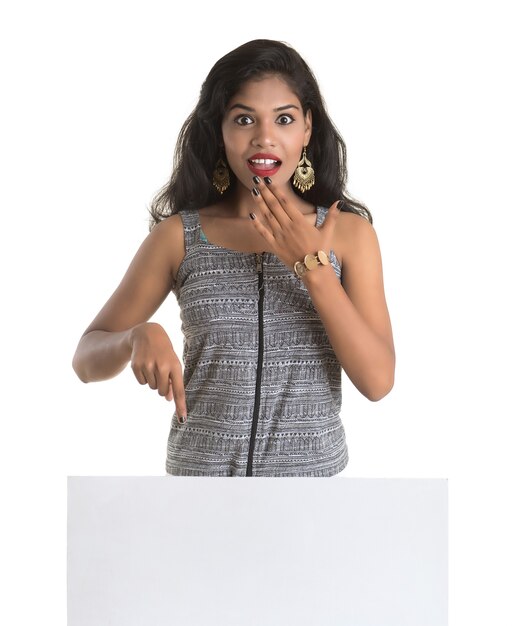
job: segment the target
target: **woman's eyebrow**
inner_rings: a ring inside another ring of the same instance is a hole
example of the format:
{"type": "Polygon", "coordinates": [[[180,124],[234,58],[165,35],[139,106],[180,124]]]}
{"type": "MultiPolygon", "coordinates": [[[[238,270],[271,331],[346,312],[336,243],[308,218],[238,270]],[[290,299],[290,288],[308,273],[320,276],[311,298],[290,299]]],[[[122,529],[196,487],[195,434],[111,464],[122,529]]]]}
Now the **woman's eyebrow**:
{"type": "MultiPolygon", "coordinates": [[[[229,111],[233,111],[231,110],[238,108],[243,109],[250,112],[255,112],[255,109],[247,106],[241,103],[239,103],[232,105],[229,109],[229,111]]],[[[277,112],[288,109],[294,109],[299,110],[298,106],[291,104],[287,104],[289,105],[284,105],[280,107],[273,109],[274,112],[277,112]]]]}

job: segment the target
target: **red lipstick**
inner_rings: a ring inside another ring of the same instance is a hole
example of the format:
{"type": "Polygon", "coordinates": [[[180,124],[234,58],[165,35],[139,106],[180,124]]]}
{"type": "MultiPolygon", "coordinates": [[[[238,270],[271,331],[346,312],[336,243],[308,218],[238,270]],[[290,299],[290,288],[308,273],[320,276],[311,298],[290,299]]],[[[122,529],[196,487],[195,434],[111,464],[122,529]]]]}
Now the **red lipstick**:
{"type": "Polygon", "coordinates": [[[251,172],[261,177],[274,175],[280,167],[282,162],[278,156],[270,153],[256,153],[250,157],[247,161],[248,166],[251,172]]]}

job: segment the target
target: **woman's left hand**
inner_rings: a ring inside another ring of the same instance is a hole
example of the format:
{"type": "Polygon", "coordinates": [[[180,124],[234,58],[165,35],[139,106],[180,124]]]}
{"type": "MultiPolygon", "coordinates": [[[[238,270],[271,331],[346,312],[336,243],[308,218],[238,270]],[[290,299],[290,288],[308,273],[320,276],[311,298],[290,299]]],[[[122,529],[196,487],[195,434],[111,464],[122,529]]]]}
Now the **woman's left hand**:
{"type": "Polygon", "coordinates": [[[321,250],[329,254],[331,249],[335,224],[339,212],[337,200],[330,207],[322,225],[318,227],[312,226],[298,208],[293,192],[279,188],[273,183],[267,184],[262,181],[254,186],[260,191],[259,195],[252,193],[255,204],[253,223],[257,231],[268,243],[272,252],[293,271],[296,261],[302,261],[307,254],[314,254],[321,250]]]}

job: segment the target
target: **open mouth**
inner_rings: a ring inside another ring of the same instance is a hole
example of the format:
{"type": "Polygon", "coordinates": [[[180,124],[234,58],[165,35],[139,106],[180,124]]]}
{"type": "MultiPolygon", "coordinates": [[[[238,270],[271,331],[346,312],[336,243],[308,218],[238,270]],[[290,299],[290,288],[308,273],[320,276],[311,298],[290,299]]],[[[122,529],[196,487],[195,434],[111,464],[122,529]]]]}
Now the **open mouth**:
{"type": "Polygon", "coordinates": [[[276,171],[277,172],[282,163],[282,162],[274,159],[264,158],[254,158],[247,161],[249,169],[256,175],[267,176],[273,175],[276,171]]]}

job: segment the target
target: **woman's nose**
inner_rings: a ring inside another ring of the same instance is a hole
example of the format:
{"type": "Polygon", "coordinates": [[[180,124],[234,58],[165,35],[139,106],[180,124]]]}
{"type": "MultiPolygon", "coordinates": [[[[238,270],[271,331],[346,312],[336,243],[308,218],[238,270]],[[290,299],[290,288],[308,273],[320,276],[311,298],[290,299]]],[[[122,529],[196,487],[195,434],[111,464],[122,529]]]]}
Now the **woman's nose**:
{"type": "Polygon", "coordinates": [[[275,129],[272,121],[260,121],[256,124],[252,140],[253,145],[262,146],[272,146],[276,144],[275,129]]]}

